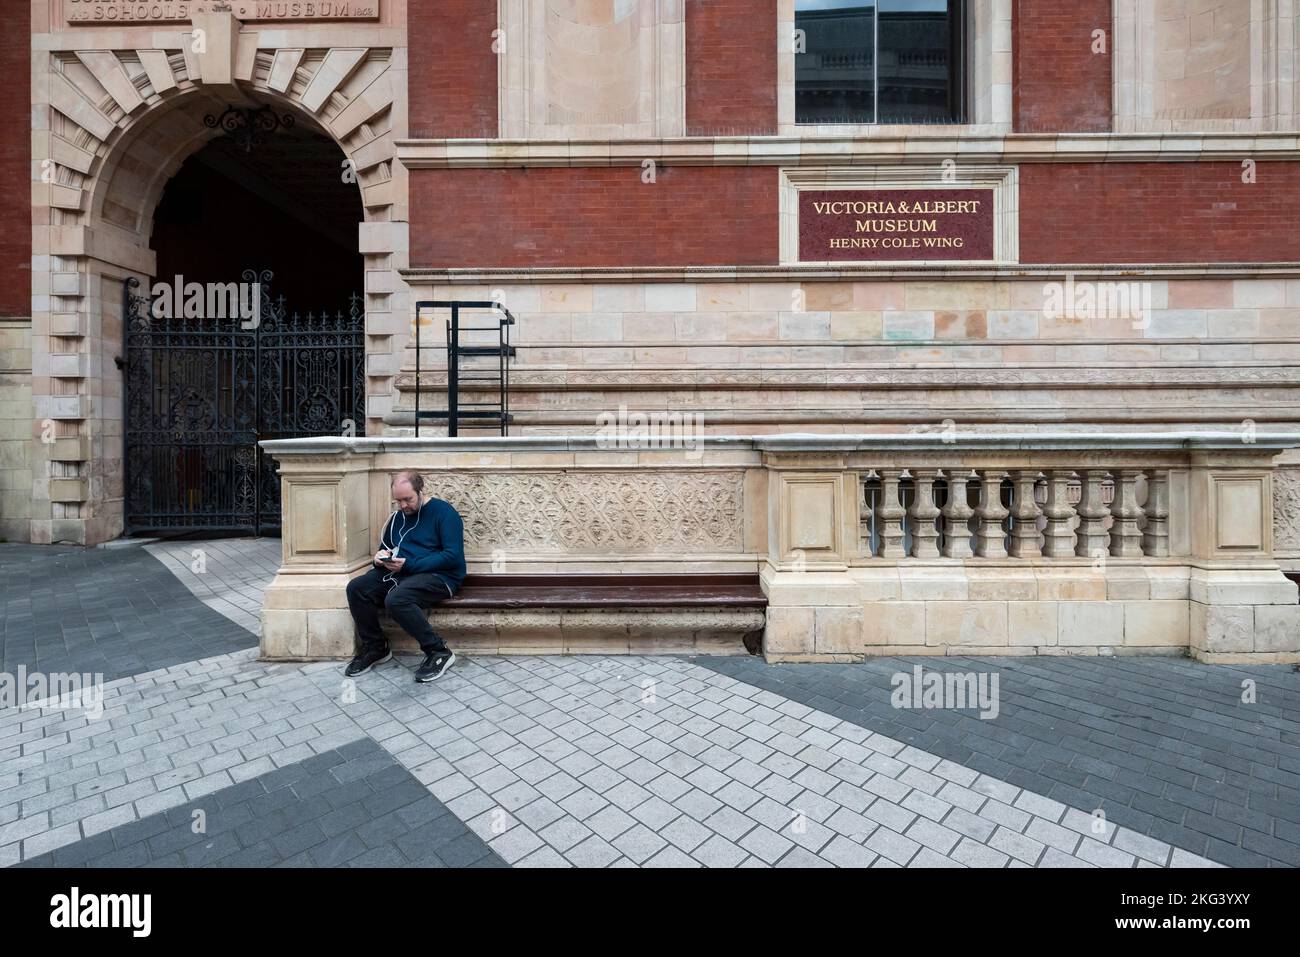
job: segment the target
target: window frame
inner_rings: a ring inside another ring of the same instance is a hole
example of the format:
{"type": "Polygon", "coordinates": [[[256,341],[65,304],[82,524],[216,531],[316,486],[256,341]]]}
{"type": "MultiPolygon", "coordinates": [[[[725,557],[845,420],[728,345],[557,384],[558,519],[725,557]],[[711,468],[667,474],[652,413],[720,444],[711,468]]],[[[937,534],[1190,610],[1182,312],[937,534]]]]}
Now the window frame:
{"type": "Polygon", "coordinates": [[[795,0],[783,0],[777,6],[777,77],[778,135],[804,138],[862,136],[883,138],[919,134],[944,135],[1005,135],[1013,131],[1012,76],[1012,24],[1013,0],[965,0],[962,28],[961,65],[964,87],[962,94],[965,122],[912,124],[908,123],[862,123],[828,124],[796,122],[795,39],[795,0]]]}
{"type": "MultiPolygon", "coordinates": [[[[795,60],[795,124],[802,127],[832,125],[921,125],[939,127],[968,126],[971,107],[969,100],[969,60],[967,47],[972,6],[967,0],[946,0],[950,6],[955,5],[957,10],[949,10],[949,27],[956,36],[949,37],[948,85],[953,92],[949,99],[958,103],[959,118],[940,122],[917,124],[888,121],[882,124],[880,117],[881,96],[880,75],[881,6],[884,0],[873,0],[872,48],[872,119],[861,123],[841,124],[827,124],[816,121],[799,121],[798,116],[798,59],[795,60]]],[[[794,0],[795,29],[798,23],[798,0],[794,0]]]]}

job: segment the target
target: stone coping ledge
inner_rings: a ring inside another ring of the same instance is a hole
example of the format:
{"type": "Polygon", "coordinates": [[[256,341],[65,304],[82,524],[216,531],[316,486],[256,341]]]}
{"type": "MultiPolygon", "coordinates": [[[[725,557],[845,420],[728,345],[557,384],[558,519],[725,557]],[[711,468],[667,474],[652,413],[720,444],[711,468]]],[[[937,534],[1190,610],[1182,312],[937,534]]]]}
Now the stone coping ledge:
{"type": "Polygon", "coordinates": [[[840,134],[649,137],[641,138],[405,138],[394,142],[398,158],[409,169],[472,167],[580,166],[640,165],[646,158],[673,165],[821,165],[858,166],[909,162],[923,164],[951,158],[965,163],[1182,161],[1253,158],[1284,159],[1300,157],[1300,135],[1290,132],[1245,131],[1191,132],[1007,133],[990,126],[957,125],[953,127],[900,129],[840,134]]]}
{"type": "MultiPolygon", "coordinates": [[[[688,452],[694,449],[723,450],[749,450],[759,452],[846,452],[869,451],[896,452],[916,451],[957,453],[972,450],[1041,451],[1118,451],[1141,450],[1166,451],[1250,451],[1300,448],[1300,432],[1256,432],[1251,443],[1243,442],[1240,432],[1174,431],[1157,433],[1085,432],[970,434],[947,435],[940,433],[831,435],[808,433],[794,433],[754,436],[704,436],[685,446],[670,444],[620,447],[597,435],[478,437],[307,437],[260,441],[259,446],[273,455],[410,453],[419,452],[640,452],[645,451],[688,452]]],[[[684,409],[674,415],[690,414],[684,409]]]]}
{"type": "Polygon", "coordinates": [[[1300,433],[1256,433],[1252,443],[1243,442],[1241,432],[1173,431],[1154,433],[1097,432],[1093,433],[1065,432],[962,434],[949,437],[940,433],[922,434],[877,434],[830,436],[811,434],[785,434],[754,437],[754,448],[764,451],[899,451],[914,450],[934,451],[979,449],[1033,451],[1157,450],[1162,451],[1191,450],[1249,451],[1256,448],[1288,449],[1300,445],[1300,433]]]}
{"type": "Polygon", "coordinates": [[[915,279],[932,281],[938,279],[977,280],[1063,280],[1067,277],[1109,277],[1132,282],[1145,277],[1194,279],[1233,278],[1279,279],[1300,277],[1300,263],[1286,262],[1029,264],[1009,263],[955,263],[948,260],[906,263],[804,263],[703,266],[516,267],[446,268],[414,267],[396,270],[407,282],[446,285],[484,285],[550,283],[682,282],[711,283],[739,281],[780,282],[851,280],[870,281],[915,279]]]}

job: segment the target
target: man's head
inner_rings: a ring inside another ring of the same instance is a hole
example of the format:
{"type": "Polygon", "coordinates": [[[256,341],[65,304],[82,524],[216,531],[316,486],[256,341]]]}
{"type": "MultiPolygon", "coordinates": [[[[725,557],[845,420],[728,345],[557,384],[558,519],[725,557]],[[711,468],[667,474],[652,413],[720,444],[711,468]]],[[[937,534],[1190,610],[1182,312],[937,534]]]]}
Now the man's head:
{"type": "Polygon", "coordinates": [[[424,485],[423,477],[418,472],[411,470],[404,470],[395,475],[391,484],[391,492],[394,500],[405,514],[414,516],[418,511],[421,504],[424,485]]]}

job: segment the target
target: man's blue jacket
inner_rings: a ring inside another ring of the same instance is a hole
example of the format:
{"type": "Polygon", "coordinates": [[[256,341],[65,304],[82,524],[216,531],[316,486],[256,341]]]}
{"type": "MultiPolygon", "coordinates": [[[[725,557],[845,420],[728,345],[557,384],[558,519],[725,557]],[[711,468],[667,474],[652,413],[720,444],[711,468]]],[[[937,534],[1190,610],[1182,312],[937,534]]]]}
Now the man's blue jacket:
{"type": "Polygon", "coordinates": [[[390,517],[381,535],[381,547],[397,551],[398,557],[406,559],[400,576],[432,572],[438,575],[446,581],[451,592],[458,590],[466,574],[463,538],[463,522],[455,508],[448,502],[435,498],[431,498],[423,503],[417,517],[409,517],[399,509],[390,517]]]}

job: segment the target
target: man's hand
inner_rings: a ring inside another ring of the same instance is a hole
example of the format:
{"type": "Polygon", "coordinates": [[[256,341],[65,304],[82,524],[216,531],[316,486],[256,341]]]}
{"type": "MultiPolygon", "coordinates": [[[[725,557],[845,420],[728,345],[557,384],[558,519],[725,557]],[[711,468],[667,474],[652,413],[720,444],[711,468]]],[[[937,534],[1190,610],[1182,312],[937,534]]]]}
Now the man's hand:
{"type": "Polygon", "coordinates": [[[402,558],[394,560],[390,558],[391,552],[386,549],[381,549],[374,553],[374,564],[386,571],[395,572],[402,571],[402,567],[406,563],[406,559],[402,558]]]}
{"type": "Polygon", "coordinates": [[[399,558],[393,561],[390,557],[391,553],[386,549],[378,550],[373,558],[373,563],[377,566],[391,572],[398,572],[403,566],[406,560],[405,558],[399,558]]]}

